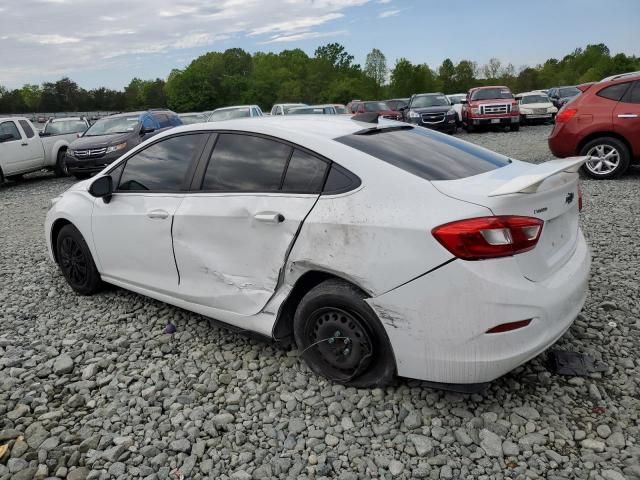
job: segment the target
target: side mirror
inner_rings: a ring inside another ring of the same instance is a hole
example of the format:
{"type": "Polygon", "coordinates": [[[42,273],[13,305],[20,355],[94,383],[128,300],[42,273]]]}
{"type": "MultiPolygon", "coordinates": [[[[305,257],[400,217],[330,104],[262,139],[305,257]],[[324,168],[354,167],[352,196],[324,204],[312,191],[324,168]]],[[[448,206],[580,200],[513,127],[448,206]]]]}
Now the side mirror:
{"type": "Polygon", "coordinates": [[[514,97],[516,101],[520,101],[522,100],[522,96],[516,96],[514,97]]]}
{"type": "Polygon", "coordinates": [[[0,134],[0,143],[1,143],[12,140],[14,138],[13,135],[9,134],[0,134]]]}
{"type": "Polygon", "coordinates": [[[154,129],[156,128],[146,127],[143,126],[140,131],[141,136],[142,135],[150,133],[152,133],[156,130],[154,129]]]}
{"type": "Polygon", "coordinates": [[[97,198],[102,198],[105,203],[109,203],[112,197],[113,191],[113,181],[111,175],[107,175],[98,178],[93,182],[89,188],[89,193],[93,196],[97,198]]]}
{"type": "Polygon", "coordinates": [[[41,130],[38,134],[40,137],[44,137],[45,135],[46,134],[42,131],[41,130]]]}
{"type": "Polygon", "coordinates": [[[462,99],[458,102],[461,104],[466,104],[469,102],[465,99],[462,99]]]}

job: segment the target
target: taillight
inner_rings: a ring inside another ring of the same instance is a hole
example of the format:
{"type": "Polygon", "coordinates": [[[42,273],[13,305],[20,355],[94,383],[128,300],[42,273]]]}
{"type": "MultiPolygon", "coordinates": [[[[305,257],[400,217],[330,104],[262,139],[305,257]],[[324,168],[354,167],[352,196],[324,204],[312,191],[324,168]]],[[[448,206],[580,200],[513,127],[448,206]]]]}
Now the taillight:
{"type": "Polygon", "coordinates": [[[520,216],[496,216],[492,217],[481,217],[457,221],[445,224],[433,229],[432,234],[445,248],[457,257],[466,260],[477,260],[510,256],[528,251],[534,248],[538,241],[544,224],[543,220],[537,218],[520,216]]]}
{"type": "Polygon", "coordinates": [[[576,115],[576,114],[578,110],[574,108],[565,108],[560,110],[556,116],[556,120],[555,118],[556,123],[563,123],[567,122],[576,115]]]}

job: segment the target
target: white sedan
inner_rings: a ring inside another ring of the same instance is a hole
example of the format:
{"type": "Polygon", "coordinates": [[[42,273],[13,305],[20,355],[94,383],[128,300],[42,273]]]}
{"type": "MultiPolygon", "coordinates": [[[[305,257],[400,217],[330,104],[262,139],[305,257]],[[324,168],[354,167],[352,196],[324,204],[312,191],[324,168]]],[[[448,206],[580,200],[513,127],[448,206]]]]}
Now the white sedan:
{"type": "Polygon", "coordinates": [[[548,122],[553,121],[558,111],[544,91],[534,91],[516,95],[519,104],[520,112],[520,119],[522,124],[541,122],[548,122]]]}
{"type": "Polygon", "coordinates": [[[312,370],[336,382],[358,386],[385,385],[396,375],[449,384],[476,384],[491,381],[546,350],[569,328],[585,301],[591,256],[578,223],[580,198],[577,171],[586,158],[558,159],[539,165],[520,162],[444,134],[398,122],[367,123],[337,116],[289,116],[236,120],[179,127],[160,134],[131,150],[93,179],[80,182],[55,199],[46,219],[46,239],[50,254],[73,289],[84,296],[98,292],[103,281],[275,339],[292,339],[312,370]]]}

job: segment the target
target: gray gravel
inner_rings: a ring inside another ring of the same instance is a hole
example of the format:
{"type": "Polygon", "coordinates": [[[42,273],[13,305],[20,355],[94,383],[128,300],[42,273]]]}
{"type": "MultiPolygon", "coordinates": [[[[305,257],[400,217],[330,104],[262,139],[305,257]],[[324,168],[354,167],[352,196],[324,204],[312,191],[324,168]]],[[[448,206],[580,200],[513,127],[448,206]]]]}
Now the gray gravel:
{"type": "MultiPolygon", "coordinates": [[[[116,288],[89,298],[75,296],[47,257],[41,231],[49,200],[73,183],[40,173],[0,188],[0,306],[0,444],[9,446],[0,460],[0,479],[153,479],[204,478],[226,479],[307,478],[432,478],[455,479],[525,478],[618,480],[640,478],[639,412],[640,276],[638,170],[616,181],[583,181],[586,205],[582,220],[594,255],[590,293],[584,310],[570,331],[558,343],[559,348],[587,353],[608,365],[607,371],[586,377],[562,377],[548,372],[541,356],[497,381],[481,394],[465,395],[429,389],[418,381],[401,380],[387,389],[359,390],[330,384],[315,375],[292,353],[226,330],[198,316],[116,288]],[[178,326],[175,335],[162,334],[168,320],[178,326]]],[[[552,158],[545,143],[549,127],[525,127],[518,133],[491,132],[459,136],[517,158],[537,162],[552,158]]]]}

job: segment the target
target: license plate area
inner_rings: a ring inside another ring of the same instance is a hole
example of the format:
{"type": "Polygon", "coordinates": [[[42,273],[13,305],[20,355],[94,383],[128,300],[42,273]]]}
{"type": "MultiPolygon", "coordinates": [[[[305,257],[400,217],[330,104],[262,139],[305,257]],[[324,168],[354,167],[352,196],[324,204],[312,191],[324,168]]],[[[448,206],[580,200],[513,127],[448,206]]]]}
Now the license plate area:
{"type": "Polygon", "coordinates": [[[491,119],[491,123],[493,124],[497,124],[500,123],[500,119],[496,119],[498,118],[495,119],[491,119]]]}

